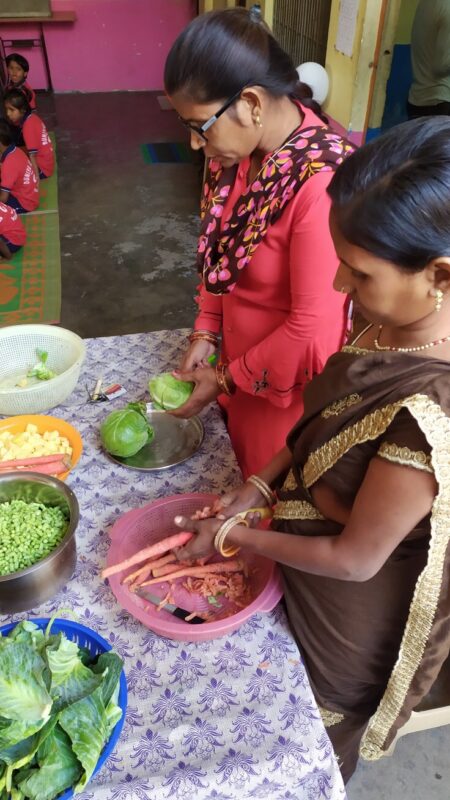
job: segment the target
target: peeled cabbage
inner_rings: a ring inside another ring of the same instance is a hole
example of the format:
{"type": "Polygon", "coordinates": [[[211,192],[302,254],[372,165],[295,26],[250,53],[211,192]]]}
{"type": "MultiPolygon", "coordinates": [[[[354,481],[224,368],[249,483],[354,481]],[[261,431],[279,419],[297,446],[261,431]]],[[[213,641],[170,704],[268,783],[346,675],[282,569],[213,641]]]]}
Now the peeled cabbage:
{"type": "Polygon", "coordinates": [[[154,432],[146,416],[144,404],[134,403],[122,409],[110,413],[101,425],[100,432],[101,441],[106,451],[112,455],[126,458],[136,454],[149,442],[153,439],[154,432]]]}
{"type": "Polygon", "coordinates": [[[180,380],[169,373],[163,373],[149,380],[149,391],[153,401],[164,410],[172,410],[176,409],[185,403],[191,395],[194,388],[194,383],[180,380]]]}

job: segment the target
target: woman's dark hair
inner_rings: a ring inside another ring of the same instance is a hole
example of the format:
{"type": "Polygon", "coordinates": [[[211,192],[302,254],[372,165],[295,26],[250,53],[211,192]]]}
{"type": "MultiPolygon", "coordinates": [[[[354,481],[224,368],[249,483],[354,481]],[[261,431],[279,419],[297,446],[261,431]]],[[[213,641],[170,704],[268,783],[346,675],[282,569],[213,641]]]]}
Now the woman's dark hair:
{"type": "Polygon", "coordinates": [[[291,96],[313,111],[327,123],[319,105],[312,98],[312,89],[299,81],[298,74],[290,57],[278,43],[255,9],[234,8],[222,11],[210,12],[196,17],[180,34],[171,48],[165,64],[164,82],[167,93],[171,95],[182,90],[198,102],[207,103],[228,99],[245,87],[250,85],[263,87],[274,97],[291,96]]]}
{"type": "Polygon", "coordinates": [[[0,143],[7,147],[12,144],[12,136],[10,127],[6,120],[0,119],[0,143]]]}
{"type": "Polygon", "coordinates": [[[25,57],[18,53],[10,53],[6,58],[6,63],[8,67],[11,62],[16,63],[22,68],[24,72],[29,73],[29,63],[25,57]]]}
{"type": "Polygon", "coordinates": [[[432,260],[441,256],[450,256],[450,117],[435,116],[413,120],[394,127],[380,137],[359,149],[340,165],[330,183],[328,190],[337,227],[347,241],[377,256],[412,272],[419,272],[432,260]]]}
{"type": "Polygon", "coordinates": [[[31,110],[28,99],[25,93],[20,89],[11,89],[5,92],[4,99],[4,103],[8,102],[11,105],[18,110],[25,114],[31,110]]]}

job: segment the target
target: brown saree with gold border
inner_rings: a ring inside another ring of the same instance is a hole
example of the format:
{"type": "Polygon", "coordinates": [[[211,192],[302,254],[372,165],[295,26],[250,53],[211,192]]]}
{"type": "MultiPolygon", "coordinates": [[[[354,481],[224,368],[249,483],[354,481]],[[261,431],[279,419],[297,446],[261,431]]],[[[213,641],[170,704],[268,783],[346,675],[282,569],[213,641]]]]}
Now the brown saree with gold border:
{"type": "Polygon", "coordinates": [[[344,777],[353,774],[359,750],[366,759],[378,759],[389,746],[398,731],[433,684],[449,652],[450,642],[450,363],[414,354],[369,351],[349,346],[330,358],[322,374],[306,388],[304,416],[287,438],[293,454],[293,466],[279,491],[273,524],[274,529],[304,536],[339,534],[344,526],[324,518],[314,506],[309,489],[320,479],[351,507],[371,459],[377,455],[405,466],[434,472],[439,487],[431,514],[411,531],[376,575],[363,583],[319,577],[287,567],[282,567],[289,618],[305,660],[311,684],[335,748],[341,758],[344,777]]]}

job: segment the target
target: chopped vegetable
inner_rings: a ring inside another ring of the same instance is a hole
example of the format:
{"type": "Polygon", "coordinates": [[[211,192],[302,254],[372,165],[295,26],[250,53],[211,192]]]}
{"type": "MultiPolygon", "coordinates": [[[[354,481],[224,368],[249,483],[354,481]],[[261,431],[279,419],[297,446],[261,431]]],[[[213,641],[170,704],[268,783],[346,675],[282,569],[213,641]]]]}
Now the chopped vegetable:
{"type": "Polygon", "coordinates": [[[124,662],[113,652],[91,657],[87,651],[81,651],[76,643],[67,639],[64,633],[52,634],[50,630],[43,631],[30,621],[22,621],[6,637],[0,637],[0,714],[2,721],[0,736],[0,787],[5,793],[1,797],[36,800],[53,800],[65,790],[74,787],[75,792],[82,790],[91,777],[103,748],[122,713],[117,703],[120,675],[124,662]]]}
{"type": "Polygon", "coordinates": [[[242,572],[236,572],[225,574],[209,574],[197,578],[189,577],[183,584],[184,588],[191,593],[206,597],[209,604],[214,605],[219,609],[223,607],[218,603],[217,598],[222,597],[227,600],[240,607],[247,605],[251,599],[251,594],[248,582],[242,572]]]}
{"type": "Polygon", "coordinates": [[[0,575],[6,575],[26,568],[49,555],[62,540],[67,529],[68,521],[62,510],[57,507],[48,507],[40,503],[32,502],[28,503],[21,500],[13,500],[0,504],[0,575]]]}
{"type": "Polygon", "coordinates": [[[48,356],[48,352],[37,349],[36,354],[38,358],[38,362],[27,372],[27,377],[35,377],[39,380],[49,380],[56,377],[56,373],[48,368],[47,364],[48,356]]]}
{"type": "Polygon", "coordinates": [[[22,433],[15,434],[7,430],[0,433],[0,462],[26,459],[54,455],[72,455],[72,448],[69,441],[66,437],[60,435],[58,430],[46,431],[42,434],[39,433],[36,425],[32,424],[28,424],[22,433]]]}
{"type": "Polygon", "coordinates": [[[158,542],[139,551],[132,556],[121,562],[104,569],[101,574],[103,578],[106,578],[143,561],[152,558],[163,555],[169,551],[184,545],[192,538],[193,534],[189,532],[183,531],[166,538],[158,542]]]}
{"type": "Polygon", "coordinates": [[[163,373],[149,380],[149,391],[153,401],[164,410],[172,410],[176,409],[185,403],[191,395],[194,388],[194,383],[180,380],[169,373],[163,373]]]}
{"type": "Polygon", "coordinates": [[[145,404],[141,403],[130,403],[124,408],[110,413],[101,425],[100,432],[101,441],[105,449],[112,455],[126,458],[136,454],[149,442],[153,440],[154,432],[147,419],[145,404]]]}

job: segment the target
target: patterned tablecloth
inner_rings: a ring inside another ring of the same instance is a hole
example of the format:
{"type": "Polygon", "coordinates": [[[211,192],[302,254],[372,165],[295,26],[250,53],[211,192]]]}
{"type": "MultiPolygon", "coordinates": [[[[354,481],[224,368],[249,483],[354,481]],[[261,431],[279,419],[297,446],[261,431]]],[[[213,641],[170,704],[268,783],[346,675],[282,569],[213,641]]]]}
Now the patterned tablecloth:
{"type": "Polygon", "coordinates": [[[157,636],[120,608],[109,587],[98,577],[109,547],[108,530],[116,519],[127,510],[169,494],[197,491],[219,491],[239,482],[240,475],[218,407],[211,407],[202,415],[206,434],[201,450],[187,462],[165,471],[144,473],[128,470],[111,462],[99,449],[98,430],[102,417],[128,400],[145,398],[149,376],[177,365],[185,343],[186,330],[89,340],[87,358],[76,390],[65,405],[50,412],[71,422],[81,432],[85,449],[80,463],[68,479],[80,502],[81,520],[77,533],[78,561],[75,576],[53,600],[32,611],[41,617],[60,609],[73,609],[79,621],[103,635],[124,660],[129,694],[125,726],[117,748],[79,800],[171,800],[179,798],[207,800],[346,800],[342,780],[281,604],[270,614],[256,614],[233,634],[211,642],[192,644],[177,642],[157,636]],[[120,381],[128,390],[126,396],[108,404],[86,404],[86,385],[92,388],[100,374],[108,382],[120,381]]]}

